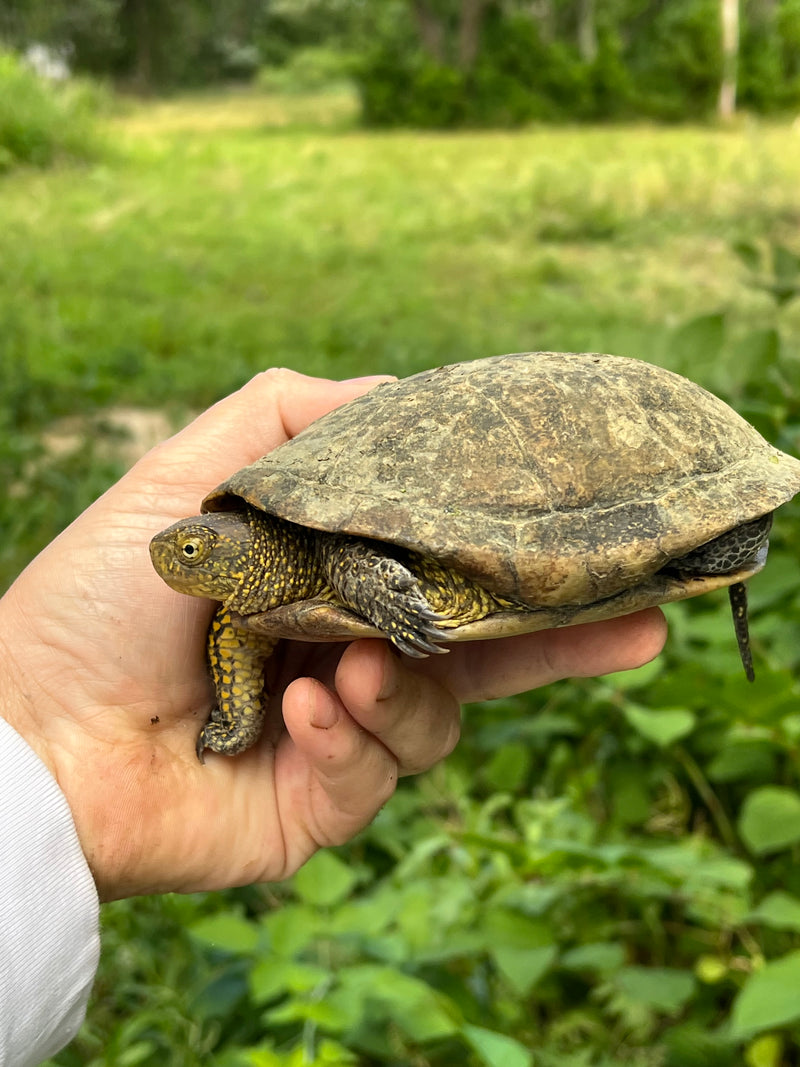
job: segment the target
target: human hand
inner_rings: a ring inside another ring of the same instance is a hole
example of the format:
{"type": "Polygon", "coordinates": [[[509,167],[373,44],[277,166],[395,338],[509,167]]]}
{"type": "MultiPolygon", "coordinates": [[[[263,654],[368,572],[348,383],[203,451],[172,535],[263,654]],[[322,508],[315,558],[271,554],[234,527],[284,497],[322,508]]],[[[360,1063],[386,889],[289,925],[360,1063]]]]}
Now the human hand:
{"type": "Polygon", "coordinates": [[[206,492],[232,472],[299,432],[308,422],[373,386],[378,378],[334,383],[281,370],[260,375],[146,456],[30,565],[0,602],[0,691],[4,716],[37,752],[64,790],[102,900],[161,890],[193,891],[289,877],[317,848],[344,842],[368,823],[392,794],[399,776],[425,770],[452,750],[458,736],[460,702],[517,693],[567,676],[586,676],[638,666],[658,653],[664,640],[664,619],[656,609],[619,619],[477,644],[454,646],[449,655],[418,662],[396,657],[379,639],[321,646],[285,641],[270,663],[271,705],[263,738],[254,748],[235,758],[208,753],[205,767],[195,759],[195,739],[213,701],[203,655],[212,604],[171,592],[153,572],[147,548],[152,534],[195,510],[206,492]]]}

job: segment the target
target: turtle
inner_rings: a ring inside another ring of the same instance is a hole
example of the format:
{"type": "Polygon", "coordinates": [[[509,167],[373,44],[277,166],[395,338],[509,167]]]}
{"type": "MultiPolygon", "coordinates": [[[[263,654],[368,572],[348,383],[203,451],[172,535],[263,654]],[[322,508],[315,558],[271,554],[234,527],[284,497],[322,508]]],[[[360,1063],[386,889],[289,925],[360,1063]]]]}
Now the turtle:
{"type": "Polygon", "coordinates": [[[451,642],[489,639],[620,615],[729,586],[738,643],[747,678],[753,679],[744,582],[765,565],[772,512],[800,491],[800,461],[775,448],[725,402],[684,377],[643,360],[595,353],[531,352],[454,363],[383,384],[320,418],[294,438],[233,475],[206,496],[199,515],[179,521],[154,537],[149,548],[156,571],[175,591],[220,601],[206,644],[217,701],[196,741],[201,762],[206,749],[234,756],[252,746],[260,735],[266,700],[264,668],[278,640],[341,641],[380,635],[410,657],[442,653],[451,642]]]}

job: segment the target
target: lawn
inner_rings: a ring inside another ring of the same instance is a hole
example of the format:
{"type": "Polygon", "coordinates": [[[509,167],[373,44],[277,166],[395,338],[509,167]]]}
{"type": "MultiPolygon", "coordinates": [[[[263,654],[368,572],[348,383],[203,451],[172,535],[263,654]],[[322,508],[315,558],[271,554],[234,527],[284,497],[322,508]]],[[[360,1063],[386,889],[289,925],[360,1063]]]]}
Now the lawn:
{"type": "MultiPolygon", "coordinates": [[[[733,329],[769,318],[769,301],[748,289],[730,243],[737,240],[787,239],[800,221],[800,135],[782,127],[743,126],[735,130],[623,128],[460,134],[367,134],[347,123],[346,98],[291,99],[284,114],[271,97],[236,96],[132,109],[112,124],[110,161],[85,169],[6,177],[0,198],[0,304],[6,352],[25,360],[33,377],[58,386],[63,407],[114,402],[204,404],[263,366],[282,364],[335,376],[380,370],[403,374],[439,362],[523,349],[600,349],[670,362],[669,328],[701,313],[729,307],[733,329]]],[[[800,314],[787,325],[800,330],[800,314]]]]}
{"type": "MultiPolygon", "coordinates": [[[[42,432],[131,407],[158,410],[177,422],[271,364],[337,377],[382,371],[402,374],[447,361],[526,349],[604,350],[661,362],[721,391],[786,449],[800,448],[800,300],[777,301],[767,286],[783,279],[791,296],[800,209],[800,131],[743,120],[729,129],[621,127],[432,134],[363,132],[346,93],[283,98],[243,93],[130,105],[106,122],[106,154],[92,165],[0,176],[0,358],[6,534],[0,556],[4,580],[121,468],[113,434],[89,440],[72,456],[42,452],[42,432]]],[[[629,677],[555,686],[534,696],[469,710],[464,743],[446,765],[403,788],[371,829],[349,848],[320,856],[288,886],[118,903],[105,909],[105,956],[86,1028],[56,1064],[216,1065],[397,1064],[508,1067],[781,1067],[800,1055],[800,1004],[772,1012],[774,986],[799,981],[800,914],[797,668],[800,661],[800,583],[796,561],[797,512],[788,507],[773,540],[773,561],[752,587],[758,683],[745,691],[723,598],[674,607],[668,656],[629,677]],[[779,820],[781,845],[762,845],[779,820]]]]}

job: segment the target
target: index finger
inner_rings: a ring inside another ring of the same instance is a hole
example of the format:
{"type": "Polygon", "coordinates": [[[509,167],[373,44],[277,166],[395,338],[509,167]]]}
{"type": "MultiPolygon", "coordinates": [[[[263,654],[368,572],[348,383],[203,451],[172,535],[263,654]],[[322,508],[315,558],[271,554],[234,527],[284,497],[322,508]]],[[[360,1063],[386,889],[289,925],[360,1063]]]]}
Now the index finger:
{"type": "Polygon", "coordinates": [[[660,608],[650,608],[637,613],[607,620],[494,640],[450,644],[448,656],[435,656],[419,664],[419,669],[433,676],[453,692],[461,703],[511,696],[568,677],[589,677],[635,668],[653,659],[662,650],[666,637],[666,622],[660,608]]]}

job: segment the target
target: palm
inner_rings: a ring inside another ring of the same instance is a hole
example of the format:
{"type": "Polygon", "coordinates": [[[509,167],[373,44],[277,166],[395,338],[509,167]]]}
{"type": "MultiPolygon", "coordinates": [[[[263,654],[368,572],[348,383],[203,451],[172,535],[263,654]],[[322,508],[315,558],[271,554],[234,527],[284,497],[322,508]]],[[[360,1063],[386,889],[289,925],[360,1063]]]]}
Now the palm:
{"type": "MultiPolygon", "coordinates": [[[[149,474],[149,459],[90,510],[26,572],[14,592],[30,616],[45,620],[50,656],[37,665],[36,682],[61,712],[49,745],[63,785],[87,763],[86,742],[101,751],[91,761],[103,767],[103,776],[94,782],[98,805],[109,808],[104,817],[145,811],[174,862],[169,888],[188,889],[287,876],[320,845],[342,838],[338,816],[283,727],[277,692],[263,743],[240,759],[213,757],[202,767],[195,756],[195,738],[210,708],[212,696],[204,660],[204,640],[212,605],[170,592],[152,570],[146,546],[155,531],[196,508],[205,488],[229,470],[210,471],[207,461],[200,466],[209,482],[173,485],[149,474]]],[[[321,645],[317,652],[294,645],[294,655],[275,657],[281,688],[295,677],[302,657],[304,673],[332,679],[340,649],[321,645]]],[[[136,889],[162,890],[155,868],[151,882],[136,889]]],[[[348,826],[346,837],[359,827],[348,826]]]]}
{"type": "Polygon", "coordinates": [[[642,620],[617,620],[582,628],[491,643],[493,649],[464,650],[409,666],[388,653],[382,641],[360,641],[348,646],[283,643],[270,664],[272,702],[263,739],[252,749],[234,759],[210,753],[204,766],[195,757],[195,740],[212,703],[204,659],[205,636],[212,605],[169,591],[151,568],[147,544],[154,533],[195,509],[206,491],[236,469],[296,433],[313,418],[364,390],[364,383],[329,383],[282,372],[261,377],[145,458],[31,565],[1,602],[0,634],[7,634],[10,695],[8,716],[55,774],[72,807],[78,832],[103,897],[163,890],[191,890],[287,877],[319,846],[344,841],[372,818],[393,790],[398,774],[420,771],[447,754],[457,738],[459,701],[520,691],[570,673],[596,673],[638,664],[658,652],[664,631],[653,612],[642,620]],[[241,436],[240,425],[260,425],[260,435],[241,436]]]}

